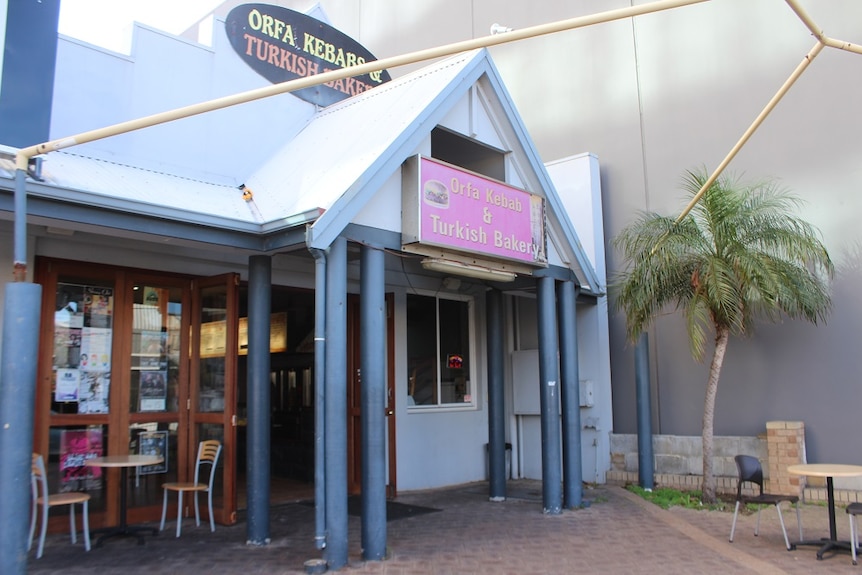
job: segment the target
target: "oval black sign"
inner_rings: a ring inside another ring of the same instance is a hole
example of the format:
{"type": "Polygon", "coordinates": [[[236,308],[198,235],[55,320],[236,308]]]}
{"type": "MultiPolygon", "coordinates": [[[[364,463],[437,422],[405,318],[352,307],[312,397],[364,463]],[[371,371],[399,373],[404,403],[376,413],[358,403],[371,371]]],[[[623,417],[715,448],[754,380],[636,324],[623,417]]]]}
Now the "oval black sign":
{"type": "MultiPolygon", "coordinates": [[[[282,7],[264,4],[243,4],[232,9],[226,18],[226,33],[231,44],[239,56],[254,70],[273,84],[377,60],[370,52],[347,35],[329,25],[304,14],[282,7]]],[[[375,87],[390,80],[389,74],[384,70],[299,90],[291,93],[304,100],[322,106],[326,106],[375,87]]]]}

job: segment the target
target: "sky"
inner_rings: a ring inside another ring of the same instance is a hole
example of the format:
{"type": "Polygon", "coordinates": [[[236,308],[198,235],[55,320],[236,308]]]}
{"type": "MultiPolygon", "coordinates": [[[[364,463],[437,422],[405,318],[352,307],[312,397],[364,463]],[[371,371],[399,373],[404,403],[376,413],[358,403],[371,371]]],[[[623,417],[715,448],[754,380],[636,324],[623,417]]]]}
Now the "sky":
{"type": "Polygon", "coordinates": [[[59,33],[124,54],[130,54],[132,25],[134,21],[174,34],[179,34],[214,8],[221,4],[223,0],[61,0],[60,8],[59,33]]]}

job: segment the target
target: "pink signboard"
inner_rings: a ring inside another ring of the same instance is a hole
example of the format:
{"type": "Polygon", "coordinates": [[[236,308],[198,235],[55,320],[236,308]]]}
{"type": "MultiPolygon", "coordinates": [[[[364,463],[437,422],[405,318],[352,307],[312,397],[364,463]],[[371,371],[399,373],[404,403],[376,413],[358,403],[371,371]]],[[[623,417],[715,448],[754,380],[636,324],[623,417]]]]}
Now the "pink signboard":
{"type": "Polygon", "coordinates": [[[423,157],[420,161],[419,194],[419,239],[421,243],[538,265],[547,264],[544,222],[544,209],[543,198],[494,180],[423,157]]]}

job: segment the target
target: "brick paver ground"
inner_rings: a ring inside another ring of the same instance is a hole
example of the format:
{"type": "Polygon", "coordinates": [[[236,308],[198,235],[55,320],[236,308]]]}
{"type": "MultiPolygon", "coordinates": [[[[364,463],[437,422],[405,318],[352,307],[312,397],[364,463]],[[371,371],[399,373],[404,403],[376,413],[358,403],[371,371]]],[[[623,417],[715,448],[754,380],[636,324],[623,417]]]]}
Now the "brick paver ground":
{"type": "MultiPolygon", "coordinates": [[[[774,509],[763,510],[760,536],[754,537],[755,515],[740,516],[734,543],[727,542],[732,514],[726,511],[662,510],[619,487],[601,486],[584,491],[591,506],[552,516],[542,514],[540,482],[519,481],[508,483],[510,497],[504,502],[488,502],[487,484],[482,483],[441,490],[400,494],[398,502],[435,508],[441,511],[387,522],[389,557],[384,561],[363,561],[360,552],[360,518],[349,517],[349,566],[337,572],[396,575],[489,573],[505,575],[554,574],[755,574],[862,574],[862,567],[852,567],[849,552],[817,560],[813,546],[786,552],[774,509]]],[[[306,504],[288,504],[271,508],[271,545],[260,547],[246,545],[246,522],[242,519],[232,527],[217,526],[215,534],[187,519],[180,539],[174,538],[171,525],[157,537],[148,537],[145,546],[130,540],[110,540],[88,553],[69,543],[68,534],[50,535],[41,560],[31,551],[27,572],[34,574],[80,575],[105,574],[143,575],[180,574],[303,574],[305,561],[323,557],[314,547],[314,508],[306,504]]],[[[822,505],[802,505],[805,537],[819,537],[828,533],[826,508],[822,505]]],[[[838,528],[841,538],[850,537],[846,514],[838,509],[838,528]]],[[[789,509],[784,516],[795,540],[795,516],[789,509]]]]}

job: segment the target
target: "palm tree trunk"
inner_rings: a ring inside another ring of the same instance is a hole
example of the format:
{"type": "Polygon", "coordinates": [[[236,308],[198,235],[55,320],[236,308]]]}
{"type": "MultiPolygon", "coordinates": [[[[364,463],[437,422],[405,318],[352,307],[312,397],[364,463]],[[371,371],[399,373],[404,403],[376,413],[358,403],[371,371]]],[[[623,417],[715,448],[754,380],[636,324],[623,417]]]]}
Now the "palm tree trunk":
{"type": "Polygon", "coordinates": [[[710,367],[704,403],[702,434],[703,468],[702,501],[710,504],[716,502],[716,486],[713,468],[713,437],[715,401],[721,369],[729,338],[729,328],[716,325],[715,349],[710,367]]]}

